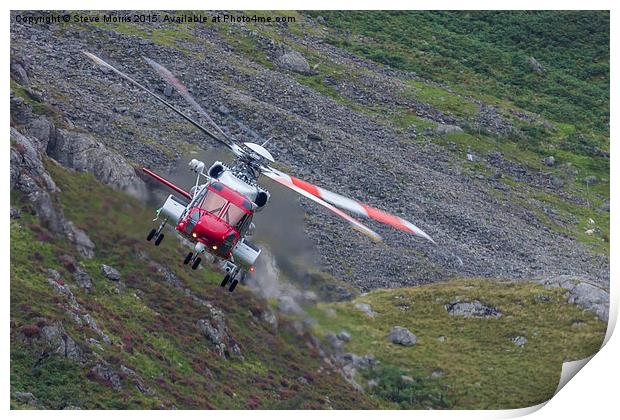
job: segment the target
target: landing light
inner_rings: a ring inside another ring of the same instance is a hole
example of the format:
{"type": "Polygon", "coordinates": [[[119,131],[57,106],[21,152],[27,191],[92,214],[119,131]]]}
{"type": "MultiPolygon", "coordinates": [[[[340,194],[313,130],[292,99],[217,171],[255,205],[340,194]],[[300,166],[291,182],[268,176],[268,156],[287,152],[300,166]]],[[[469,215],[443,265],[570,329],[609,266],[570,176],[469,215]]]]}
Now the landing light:
{"type": "Polygon", "coordinates": [[[197,236],[197,234],[196,233],[192,233],[192,235],[195,239],[197,236]]]}
{"type": "Polygon", "coordinates": [[[254,272],[254,270],[255,270],[253,266],[252,265],[249,269],[249,272],[254,272]]]}
{"type": "Polygon", "coordinates": [[[213,250],[217,250],[218,249],[217,245],[213,245],[212,248],[213,250]]]}

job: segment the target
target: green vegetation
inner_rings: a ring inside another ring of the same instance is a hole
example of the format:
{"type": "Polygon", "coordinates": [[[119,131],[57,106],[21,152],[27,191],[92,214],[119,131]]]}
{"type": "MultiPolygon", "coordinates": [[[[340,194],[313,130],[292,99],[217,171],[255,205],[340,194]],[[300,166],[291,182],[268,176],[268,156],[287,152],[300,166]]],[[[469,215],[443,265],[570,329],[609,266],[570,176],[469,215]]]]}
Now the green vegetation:
{"type": "Polygon", "coordinates": [[[32,107],[32,113],[39,115],[43,115],[52,118],[60,126],[64,125],[59,117],[61,113],[58,109],[48,104],[43,102],[20,84],[11,79],[10,82],[10,88],[16,96],[21,98],[32,107]]]}
{"type": "MultiPolygon", "coordinates": [[[[220,275],[207,267],[192,273],[181,264],[186,250],[171,234],[156,250],[143,237],[150,228],[153,214],[137,201],[97,182],[90,174],[67,171],[49,162],[46,167],[62,191],[57,197],[68,219],[86,230],[96,246],[96,257],[90,260],[78,256],[73,245],[54,236],[38,222],[26,200],[17,193],[11,195],[11,205],[22,210],[22,218],[11,221],[11,392],[29,391],[50,408],[77,406],[84,408],[324,408],[369,408],[374,405],[362,394],[354,393],[339,375],[332,373],[316,374],[322,362],[305,343],[306,338],[296,334],[284,319],[279,322],[278,332],[259,319],[264,304],[241,287],[233,297],[219,287],[220,275]],[[88,378],[92,364],[81,365],[54,354],[41,358],[40,347],[18,338],[21,331],[37,330],[37,324],[47,325],[60,320],[67,333],[81,346],[103,356],[118,373],[121,365],[134,370],[155,395],[141,394],[129,378],[121,375],[122,389],[117,391],[88,378]],[[240,346],[243,357],[221,358],[196,326],[196,320],[208,317],[209,311],[181,290],[165,282],[164,275],[141,257],[141,253],[151,254],[151,258],[170,268],[193,294],[223,310],[229,333],[240,346]],[[92,329],[75,325],[68,310],[65,298],[55,292],[46,280],[48,267],[57,270],[74,294],[83,311],[89,313],[112,342],[99,350],[88,345],[88,338],[101,339],[92,329]],[[89,294],[79,288],[63,255],[72,255],[93,279],[93,287],[89,294]],[[119,287],[101,275],[100,264],[110,264],[121,272],[124,287],[119,287]]],[[[12,408],[26,407],[12,399],[12,408]]]]}
{"type": "Polygon", "coordinates": [[[473,96],[483,95],[512,103],[557,121],[578,124],[598,133],[606,133],[609,120],[609,12],[565,11],[516,12],[512,11],[438,12],[358,12],[316,11],[308,14],[326,17],[328,26],[336,29],[328,39],[331,43],[392,67],[415,72],[421,77],[450,84],[473,96]],[[546,71],[541,75],[531,72],[526,61],[532,56],[542,63],[546,71]]]}
{"type": "Polygon", "coordinates": [[[580,359],[596,353],[602,343],[607,326],[592,314],[575,305],[567,305],[562,289],[548,290],[534,283],[514,283],[469,279],[410,288],[374,291],[348,302],[324,304],[309,309],[318,322],[314,331],[320,335],[346,330],[353,336],[344,349],[359,355],[372,354],[381,362],[376,372],[363,372],[359,382],[365,385],[368,379],[378,379],[378,386],[370,391],[374,399],[383,408],[430,406],[434,408],[452,407],[465,409],[514,408],[537,404],[550,398],[557,387],[563,361],[580,359]],[[448,315],[444,305],[456,300],[469,301],[476,299],[498,309],[503,315],[498,318],[465,318],[448,315]],[[392,344],[387,338],[393,325],[405,327],[417,335],[417,344],[411,348],[392,344]],[[355,303],[369,303],[377,315],[371,318],[355,307],[355,303]],[[522,347],[515,345],[510,338],[523,335],[529,341],[522,347]],[[400,380],[402,375],[410,376],[415,382],[408,384],[400,380]],[[430,377],[434,369],[442,369],[444,376],[430,377]]]}

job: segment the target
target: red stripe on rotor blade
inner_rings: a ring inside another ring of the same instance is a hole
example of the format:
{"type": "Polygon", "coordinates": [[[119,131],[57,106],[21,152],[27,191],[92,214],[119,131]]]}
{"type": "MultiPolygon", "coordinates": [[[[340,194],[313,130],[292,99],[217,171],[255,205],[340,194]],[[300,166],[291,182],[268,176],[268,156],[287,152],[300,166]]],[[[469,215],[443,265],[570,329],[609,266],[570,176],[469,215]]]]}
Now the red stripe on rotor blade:
{"type": "Polygon", "coordinates": [[[297,178],[291,176],[291,180],[294,185],[313,195],[317,197],[320,197],[320,193],[318,187],[314,186],[314,185],[297,178]]]}
{"type": "Polygon", "coordinates": [[[383,211],[364,204],[360,203],[364,209],[368,213],[368,217],[369,217],[378,221],[392,226],[403,231],[412,232],[406,225],[404,225],[398,217],[390,214],[383,211]]]}

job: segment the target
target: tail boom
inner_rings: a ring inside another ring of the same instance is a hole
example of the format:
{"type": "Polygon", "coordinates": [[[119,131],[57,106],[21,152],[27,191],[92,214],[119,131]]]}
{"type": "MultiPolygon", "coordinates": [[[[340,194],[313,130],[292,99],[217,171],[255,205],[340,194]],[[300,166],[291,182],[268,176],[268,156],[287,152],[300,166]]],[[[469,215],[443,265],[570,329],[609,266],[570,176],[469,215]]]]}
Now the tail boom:
{"type": "Polygon", "coordinates": [[[192,197],[190,193],[177,186],[176,185],[160,176],[146,168],[142,168],[143,171],[147,174],[155,179],[161,183],[172,189],[178,193],[182,195],[188,199],[191,199],[192,197]]]}

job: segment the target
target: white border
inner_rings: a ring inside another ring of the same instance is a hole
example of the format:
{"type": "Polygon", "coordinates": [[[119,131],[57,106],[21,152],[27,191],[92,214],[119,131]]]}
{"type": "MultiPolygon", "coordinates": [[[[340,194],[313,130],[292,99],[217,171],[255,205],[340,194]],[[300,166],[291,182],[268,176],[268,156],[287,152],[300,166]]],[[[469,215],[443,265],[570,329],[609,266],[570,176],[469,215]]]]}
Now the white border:
{"type": "MultiPolygon", "coordinates": [[[[614,61],[615,9],[615,3],[610,1],[591,0],[587,2],[573,0],[557,1],[523,0],[516,2],[506,2],[473,0],[465,2],[442,0],[409,2],[393,0],[384,0],[380,2],[365,0],[350,2],[339,0],[309,2],[300,0],[274,1],[229,0],[225,2],[203,2],[183,0],[167,1],[158,0],[144,1],[96,0],[85,3],[81,1],[42,1],[25,0],[12,4],[14,9],[27,10],[78,10],[86,8],[104,10],[142,9],[155,10],[163,9],[206,10],[267,10],[289,9],[293,10],[350,9],[366,10],[389,9],[466,9],[470,10],[485,9],[497,10],[524,9],[538,10],[545,9],[585,9],[612,10],[612,25],[611,60],[614,61]]],[[[362,419],[379,416],[388,416],[396,418],[424,417],[461,418],[501,418],[521,416],[536,410],[533,418],[608,418],[618,413],[617,390],[619,367],[620,343],[617,337],[611,336],[618,314],[618,293],[615,281],[611,284],[612,304],[610,311],[610,326],[605,340],[609,340],[603,349],[595,355],[575,380],[570,381],[559,393],[546,404],[522,410],[426,412],[422,411],[357,411],[350,414],[362,419]]],[[[8,221],[9,205],[8,192],[2,196],[2,206],[6,219],[1,226],[3,239],[0,250],[5,268],[5,292],[0,298],[4,314],[2,326],[4,341],[2,346],[5,357],[1,372],[4,379],[1,390],[7,411],[9,406],[10,381],[9,364],[9,254],[9,225],[8,221]]],[[[206,414],[201,411],[155,412],[136,411],[124,411],[113,415],[153,419],[175,416],[185,418],[201,417],[208,415],[223,419],[230,419],[242,415],[274,419],[287,418],[292,415],[301,418],[311,418],[317,415],[334,418],[349,414],[339,412],[252,412],[220,411],[206,414]]],[[[9,42],[1,45],[5,75],[1,82],[4,87],[5,96],[2,102],[5,118],[9,122],[9,42]]],[[[38,412],[10,411],[10,417],[29,418],[43,416],[51,418],[76,418],[85,414],[80,412],[38,412]]],[[[108,417],[111,413],[102,411],[92,411],[86,414],[94,419],[108,417]]],[[[6,8],[3,34],[10,40],[8,17],[9,8],[6,8]]],[[[610,258],[612,262],[611,278],[614,279],[616,253],[612,243],[610,258]]],[[[611,207],[615,208],[617,193],[616,184],[612,181],[611,207]]],[[[7,140],[1,152],[5,163],[9,161],[9,149],[7,140]]],[[[612,149],[611,179],[615,180],[617,171],[613,164],[615,153],[612,149]]],[[[2,175],[5,188],[9,185],[8,165],[2,175]]],[[[616,238],[617,230],[612,220],[610,237],[616,238]]],[[[612,62],[612,75],[616,75],[615,67],[612,62]]],[[[616,85],[612,82],[612,95],[616,85]]],[[[612,100],[612,116],[615,104],[612,100]]]]}

